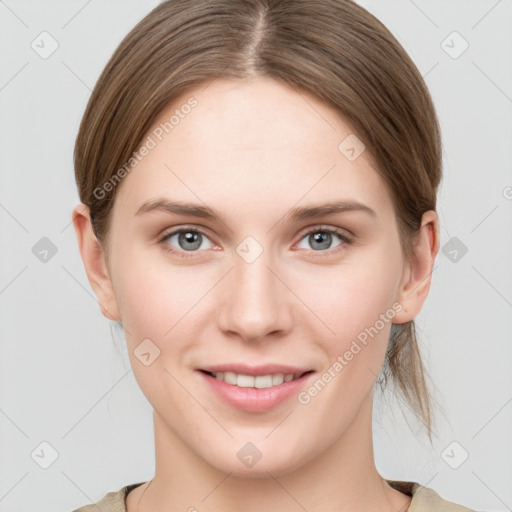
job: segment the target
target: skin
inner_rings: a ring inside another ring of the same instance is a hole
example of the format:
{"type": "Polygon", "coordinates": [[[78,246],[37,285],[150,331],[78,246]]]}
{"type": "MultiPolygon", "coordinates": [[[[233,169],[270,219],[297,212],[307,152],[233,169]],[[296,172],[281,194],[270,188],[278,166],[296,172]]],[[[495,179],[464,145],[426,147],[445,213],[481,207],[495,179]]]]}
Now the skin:
{"type": "Polygon", "coordinates": [[[391,320],[398,324],[415,319],[429,292],[433,263],[438,250],[438,218],[434,210],[424,214],[413,257],[408,262],[402,254],[391,197],[365,151],[352,163],[337,147],[353,130],[336,112],[316,98],[265,77],[243,81],[219,80],[176,99],[154,125],[164,121],[192,95],[199,104],[121,181],[113,208],[110,254],[106,255],[92,232],[87,206],[79,204],[73,212],[74,225],[86,273],[105,317],[123,322],[133,373],[154,411],[156,466],[153,480],[133,490],[127,497],[127,512],[158,510],[240,511],[282,510],[335,511],[404,511],[412,499],[390,487],[376,471],[372,440],[372,395],[375,381],[383,364],[391,326],[391,321],[305,406],[294,397],[268,412],[247,413],[224,403],[204,383],[195,369],[202,365],[244,361],[250,364],[277,362],[315,369],[317,378],[332,365],[364,328],[370,326],[397,301],[404,307],[391,320]],[[143,202],[159,197],[205,204],[223,216],[224,223],[157,211],[135,216],[143,202]],[[284,218],[291,208],[352,198],[373,208],[376,217],[356,210],[292,223],[284,218]],[[201,230],[205,235],[199,250],[174,236],[158,243],[158,236],[184,226],[201,230]],[[321,246],[306,232],[334,227],[354,236],[349,245],[333,234],[331,245],[321,246]],[[249,235],[257,240],[264,252],[250,264],[238,255],[235,248],[249,235]],[[134,349],[147,337],[160,349],[160,355],[147,367],[134,355],[134,349]],[[239,449],[250,440],[263,454],[251,469],[236,457],[239,449]],[[166,251],[170,247],[191,257],[185,259],[166,251]]]}

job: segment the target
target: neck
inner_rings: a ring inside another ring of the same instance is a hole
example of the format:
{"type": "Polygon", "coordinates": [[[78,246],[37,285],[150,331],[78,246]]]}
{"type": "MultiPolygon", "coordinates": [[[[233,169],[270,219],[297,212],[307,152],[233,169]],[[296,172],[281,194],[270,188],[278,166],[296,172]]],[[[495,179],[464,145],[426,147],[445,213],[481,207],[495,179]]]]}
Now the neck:
{"type": "Polygon", "coordinates": [[[342,436],[319,455],[290,471],[268,471],[256,478],[236,475],[234,470],[229,473],[222,472],[197,455],[169,428],[161,416],[154,412],[156,471],[149,487],[145,484],[132,491],[127,498],[127,512],[147,512],[151,510],[184,511],[194,512],[213,511],[234,512],[242,509],[246,512],[259,512],[263,509],[287,511],[296,511],[301,508],[310,512],[330,511],[349,512],[366,512],[405,511],[409,506],[411,498],[391,488],[378,473],[375,466],[371,425],[372,402],[371,395],[342,436]]]}

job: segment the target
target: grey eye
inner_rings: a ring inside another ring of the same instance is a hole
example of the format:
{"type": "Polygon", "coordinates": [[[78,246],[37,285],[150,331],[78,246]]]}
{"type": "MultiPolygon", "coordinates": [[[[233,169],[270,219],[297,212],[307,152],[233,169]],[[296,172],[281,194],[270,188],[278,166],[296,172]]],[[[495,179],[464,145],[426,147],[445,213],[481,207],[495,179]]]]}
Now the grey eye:
{"type": "MultiPolygon", "coordinates": [[[[318,229],[306,234],[303,240],[307,240],[309,244],[310,243],[313,250],[318,251],[329,249],[341,244],[341,242],[334,246],[332,246],[333,239],[333,235],[337,237],[342,240],[341,236],[333,231],[325,229],[318,229]]],[[[303,248],[308,249],[308,247],[300,247],[303,248]]]]}
{"type": "Polygon", "coordinates": [[[204,241],[209,240],[202,232],[189,229],[185,229],[183,230],[179,230],[172,233],[166,238],[170,243],[173,238],[177,237],[177,243],[172,245],[178,249],[189,252],[194,251],[202,247],[204,241]]]}

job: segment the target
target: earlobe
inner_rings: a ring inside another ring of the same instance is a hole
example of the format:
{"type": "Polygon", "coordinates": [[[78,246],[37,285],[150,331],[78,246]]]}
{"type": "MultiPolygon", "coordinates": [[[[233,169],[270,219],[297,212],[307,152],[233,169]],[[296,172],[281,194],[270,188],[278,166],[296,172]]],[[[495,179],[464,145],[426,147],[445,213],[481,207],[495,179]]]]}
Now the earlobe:
{"type": "Polygon", "coordinates": [[[121,318],[117,302],[105,259],[105,254],[94,233],[90,219],[90,210],[88,206],[81,203],[73,209],[72,218],[81,256],[88,279],[99,303],[100,309],[103,315],[107,318],[114,321],[120,321],[121,318]]]}
{"type": "Polygon", "coordinates": [[[402,281],[397,300],[402,304],[403,308],[394,318],[394,323],[401,324],[412,320],[419,314],[428,295],[430,288],[434,263],[439,249],[439,221],[436,211],[430,210],[423,214],[421,227],[414,241],[413,253],[410,258],[404,271],[402,281]]]}

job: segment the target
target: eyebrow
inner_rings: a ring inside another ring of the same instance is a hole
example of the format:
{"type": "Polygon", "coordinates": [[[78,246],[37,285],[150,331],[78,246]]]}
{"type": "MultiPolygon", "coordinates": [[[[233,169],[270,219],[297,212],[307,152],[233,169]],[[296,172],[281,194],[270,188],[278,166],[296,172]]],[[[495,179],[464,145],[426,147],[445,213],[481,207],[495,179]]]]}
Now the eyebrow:
{"type": "MultiPolygon", "coordinates": [[[[291,209],[285,216],[287,220],[294,222],[312,219],[334,214],[353,211],[360,211],[368,214],[376,218],[377,216],[376,212],[368,206],[355,200],[341,200],[318,205],[302,206],[291,209]]],[[[148,212],[159,211],[172,214],[202,218],[214,221],[221,221],[225,223],[223,217],[210,208],[202,205],[159,198],[154,200],[145,201],[134,215],[141,215],[148,212]]]]}

